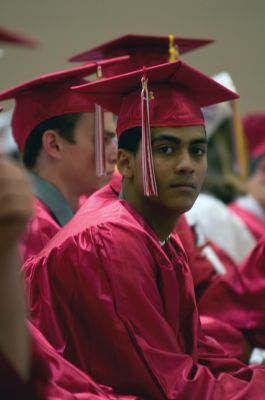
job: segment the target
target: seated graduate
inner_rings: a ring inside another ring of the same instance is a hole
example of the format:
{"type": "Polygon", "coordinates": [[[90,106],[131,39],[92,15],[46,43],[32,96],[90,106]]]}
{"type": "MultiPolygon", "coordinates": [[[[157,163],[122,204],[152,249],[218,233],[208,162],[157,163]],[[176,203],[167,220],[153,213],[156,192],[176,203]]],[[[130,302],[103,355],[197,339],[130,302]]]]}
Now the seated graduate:
{"type": "Polygon", "coordinates": [[[232,212],[237,216],[251,233],[257,241],[265,235],[265,137],[264,133],[265,119],[265,111],[260,111],[244,116],[243,121],[244,131],[248,147],[250,159],[250,168],[249,175],[247,178],[247,193],[243,196],[238,197],[229,207],[232,212]]]}
{"type": "Polygon", "coordinates": [[[207,143],[201,107],[238,97],[228,90],[200,72],[179,61],[145,69],[93,83],[75,89],[118,115],[117,132],[119,138],[118,167],[123,179],[121,197],[113,201],[93,201],[93,196],[84,204],[67,226],[61,229],[38,256],[26,262],[25,268],[30,300],[30,311],[35,322],[63,355],[102,383],[113,385],[116,391],[140,395],[145,398],[160,399],[192,398],[197,399],[261,399],[265,388],[263,366],[247,367],[236,359],[229,358],[215,340],[205,337],[201,331],[194,293],[193,283],[186,256],[179,238],[174,232],[179,216],[192,206],[201,188],[207,169],[207,143]],[[48,290],[50,302],[46,302],[48,290]]]}
{"type": "Polygon", "coordinates": [[[119,65],[126,57],[109,60],[44,75],[4,91],[0,95],[1,100],[14,98],[16,102],[12,118],[12,132],[19,149],[23,154],[23,161],[30,174],[33,185],[34,201],[34,213],[21,242],[21,252],[24,259],[39,252],[57,231],[70,220],[79,206],[79,199],[81,195],[90,195],[111,180],[115,168],[117,147],[113,140],[116,138],[113,116],[110,112],[97,113],[99,119],[104,118],[104,124],[100,121],[101,129],[96,129],[95,104],[70,90],[71,85],[87,82],[84,78],[96,72],[99,67],[119,61],[119,65]],[[98,172],[96,159],[97,149],[96,143],[105,148],[104,168],[98,172]],[[95,140],[95,131],[98,135],[100,140],[95,140]]]}
{"type": "Polygon", "coordinates": [[[0,368],[1,372],[0,379],[0,398],[7,399],[47,400],[57,398],[61,400],[93,399],[97,400],[134,399],[134,397],[116,396],[110,388],[98,385],[90,378],[61,357],[30,322],[26,326],[26,311],[24,293],[20,271],[20,263],[18,251],[18,242],[32,211],[32,203],[31,186],[28,178],[22,168],[4,156],[0,155],[0,266],[0,368]]]}

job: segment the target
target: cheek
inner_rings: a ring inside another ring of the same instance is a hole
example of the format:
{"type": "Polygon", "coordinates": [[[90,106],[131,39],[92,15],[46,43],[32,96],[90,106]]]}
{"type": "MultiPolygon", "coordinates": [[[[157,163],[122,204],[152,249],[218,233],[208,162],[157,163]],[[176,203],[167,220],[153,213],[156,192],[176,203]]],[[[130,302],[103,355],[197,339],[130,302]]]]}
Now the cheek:
{"type": "Polygon", "coordinates": [[[70,154],[71,164],[71,168],[70,173],[75,174],[76,176],[76,180],[82,181],[91,180],[96,173],[95,170],[95,155],[93,151],[86,149],[82,148],[84,149],[79,148],[79,150],[74,154],[70,154]]]}
{"type": "Polygon", "coordinates": [[[95,152],[93,147],[91,146],[87,146],[80,149],[79,156],[80,162],[82,156],[83,161],[87,163],[88,164],[95,164],[95,152]]]}
{"type": "Polygon", "coordinates": [[[139,157],[137,158],[136,158],[134,163],[133,164],[132,169],[133,167],[133,180],[135,187],[143,191],[143,180],[142,167],[141,158],[139,157]]]}
{"type": "Polygon", "coordinates": [[[169,163],[168,160],[159,158],[153,158],[155,174],[158,179],[160,175],[161,176],[167,176],[170,170],[171,170],[174,168],[173,164],[176,164],[174,163],[169,163]],[[172,166],[170,165],[172,164],[172,166]]]}
{"type": "Polygon", "coordinates": [[[106,159],[108,162],[108,158],[114,155],[117,157],[117,148],[116,144],[112,141],[106,145],[105,146],[105,153],[106,159]]]}
{"type": "Polygon", "coordinates": [[[207,160],[205,157],[205,160],[201,160],[203,161],[199,164],[198,165],[196,171],[197,169],[197,176],[200,181],[203,182],[206,176],[207,172],[207,160]]]}

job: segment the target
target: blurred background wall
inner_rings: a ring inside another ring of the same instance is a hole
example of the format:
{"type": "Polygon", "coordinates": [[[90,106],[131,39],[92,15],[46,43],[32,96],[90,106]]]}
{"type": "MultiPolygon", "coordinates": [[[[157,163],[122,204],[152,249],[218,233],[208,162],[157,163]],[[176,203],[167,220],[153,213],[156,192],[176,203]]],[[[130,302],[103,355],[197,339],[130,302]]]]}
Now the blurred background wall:
{"type": "Polygon", "coordinates": [[[161,35],[172,33],[179,36],[214,38],[217,42],[185,56],[185,60],[210,75],[226,70],[230,73],[241,96],[240,105],[241,113],[265,108],[265,0],[99,0],[0,0],[0,24],[33,37],[40,42],[40,46],[35,50],[0,45],[6,52],[0,60],[0,90],[4,89],[41,74],[72,66],[74,65],[66,61],[68,57],[103,42],[127,33],[141,33],[161,35]]]}

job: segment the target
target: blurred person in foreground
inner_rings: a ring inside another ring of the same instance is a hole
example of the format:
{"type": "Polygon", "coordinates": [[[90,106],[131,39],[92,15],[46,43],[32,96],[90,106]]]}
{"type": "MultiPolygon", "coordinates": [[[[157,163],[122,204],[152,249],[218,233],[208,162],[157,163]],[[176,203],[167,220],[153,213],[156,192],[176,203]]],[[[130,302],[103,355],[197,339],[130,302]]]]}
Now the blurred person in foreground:
{"type": "MultiPolygon", "coordinates": [[[[70,400],[103,399],[107,400],[124,399],[120,396],[116,396],[110,388],[98,385],[90,378],[61,357],[57,353],[41,334],[29,321],[26,326],[26,310],[20,270],[18,244],[22,233],[32,212],[32,199],[30,182],[22,168],[1,154],[0,159],[0,259],[0,347],[0,397],[6,400],[47,400],[51,399],[70,400]]],[[[134,397],[123,397],[133,400],[134,397]]]]}

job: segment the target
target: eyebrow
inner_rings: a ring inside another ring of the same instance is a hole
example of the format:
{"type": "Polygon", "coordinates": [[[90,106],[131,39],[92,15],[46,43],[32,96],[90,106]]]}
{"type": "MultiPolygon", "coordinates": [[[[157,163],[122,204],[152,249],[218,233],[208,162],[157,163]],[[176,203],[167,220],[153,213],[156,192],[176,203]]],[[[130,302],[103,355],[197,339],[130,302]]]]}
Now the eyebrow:
{"type": "MultiPolygon", "coordinates": [[[[152,139],[151,142],[152,144],[159,141],[164,141],[162,140],[173,142],[180,145],[181,141],[180,139],[170,135],[162,134],[152,139]]],[[[195,139],[190,142],[191,145],[196,144],[207,144],[208,142],[206,137],[202,137],[202,138],[195,139]]]]}
{"type": "Polygon", "coordinates": [[[112,137],[116,137],[116,133],[109,130],[104,129],[104,134],[112,137]]]}

